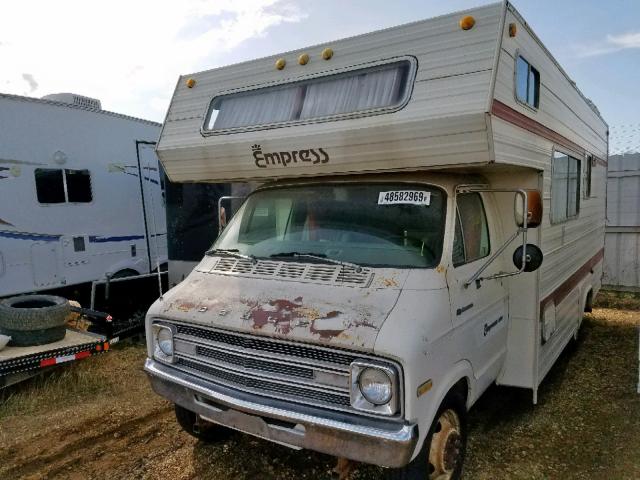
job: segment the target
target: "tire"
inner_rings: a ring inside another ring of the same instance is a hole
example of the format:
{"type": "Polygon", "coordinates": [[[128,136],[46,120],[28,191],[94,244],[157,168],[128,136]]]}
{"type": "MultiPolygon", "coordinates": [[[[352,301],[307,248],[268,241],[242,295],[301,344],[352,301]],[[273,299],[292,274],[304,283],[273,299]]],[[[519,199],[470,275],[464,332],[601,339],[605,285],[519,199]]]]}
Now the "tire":
{"type": "Polygon", "coordinates": [[[405,467],[387,470],[387,480],[457,480],[461,478],[467,443],[467,413],[465,401],[460,394],[452,394],[444,400],[437,413],[422,447],[418,455],[405,467]],[[443,424],[447,424],[447,428],[443,429],[443,424]],[[456,418],[454,422],[452,415],[456,418]],[[455,423],[455,428],[451,428],[455,423]]]}
{"type": "Polygon", "coordinates": [[[111,279],[117,279],[130,277],[139,275],[140,274],[136,271],[132,269],[125,269],[117,272],[111,276],[111,279]]]}
{"type": "Polygon", "coordinates": [[[195,413],[176,404],[175,409],[176,420],[184,431],[201,441],[208,443],[214,443],[226,440],[231,436],[232,431],[224,427],[205,421],[200,422],[196,425],[198,419],[195,413]]]}
{"type": "Polygon", "coordinates": [[[0,333],[11,337],[11,341],[9,342],[9,346],[24,347],[31,346],[44,345],[62,340],[66,334],[66,326],[61,326],[57,327],[28,331],[15,330],[3,328],[0,328],[0,333]]]}
{"type": "Polygon", "coordinates": [[[0,333],[13,337],[10,346],[29,346],[46,344],[61,340],[66,335],[66,328],[65,324],[67,316],[71,313],[69,302],[61,297],[46,295],[25,295],[8,298],[0,301],[0,333]]]}

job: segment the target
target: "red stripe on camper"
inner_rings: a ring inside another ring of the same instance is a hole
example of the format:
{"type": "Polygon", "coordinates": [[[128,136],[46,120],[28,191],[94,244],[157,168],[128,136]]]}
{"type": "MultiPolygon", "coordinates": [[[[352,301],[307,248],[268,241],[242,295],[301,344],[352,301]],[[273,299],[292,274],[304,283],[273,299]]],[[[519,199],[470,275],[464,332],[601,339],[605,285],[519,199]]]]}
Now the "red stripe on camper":
{"type": "Polygon", "coordinates": [[[577,285],[581,281],[589,274],[592,273],[592,269],[604,258],[604,247],[596,253],[596,254],[550,294],[545,297],[540,303],[540,311],[543,312],[546,306],[552,302],[556,305],[562,301],[577,285]]]}
{"type": "MultiPolygon", "coordinates": [[[[556,144],[572,150],[577,154],[584,155],[586,152],[584,148],[557,132],[549,128],[535,120],[503,103],[498,100],[494,99],[492,105],[491,114],[508,122],[542,137],[556,144]]],[[[597,163],[606,167],[608,162],[596,156],[597,163]]]]}

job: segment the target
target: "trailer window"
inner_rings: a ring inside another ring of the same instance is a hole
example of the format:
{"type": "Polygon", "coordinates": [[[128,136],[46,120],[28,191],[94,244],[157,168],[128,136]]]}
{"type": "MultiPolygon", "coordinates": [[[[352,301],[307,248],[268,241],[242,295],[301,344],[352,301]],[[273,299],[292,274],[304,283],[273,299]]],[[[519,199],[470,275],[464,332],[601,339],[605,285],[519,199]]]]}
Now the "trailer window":
{"type": "Polygon", "coordinates": [[[91,189],[90,174],[88,170],[73,170],[65,169],[65,176],[67,188],[68,202],[79,203],[92,202],[92,194],[91,189]]]}
{"type": "Polygon", "coordinates": [[[560,152],[554,152],[552,167],[551,202],[551,223],[559,223],[577,216],[579,212],[580,190],[580,180],[581,164],[580,160],[560,152]]]}
{"type": "Polygon", "coordinates": [[[515,77],[516,89],[516,97],[519,101],[537,109],[539,106],[540,76],[538,70],[531,66],[522,56],[518,56],[516,62],[516,73],[515,77]]]}
{"type": "Polygon", "coordinates": [[[92,201],[90,174],[88,170],[55,169],[35,169],[35,179],[38,202],[43,204],[72,203],[86,203],[92,201]]]}
{"type": "Polygon", "coordinates": [[[231,130],[268,128],[281,124],[302,121],[335,119],[354,114],[379,113],[399,109],[407,102],[410,91],[412,64],[409,60],[395,62],[302,81],[219,96],[212,100],[204,127],[204,131],[226,133],[231,130]]]}
{"type": "Polygon", "coordinates": [[[39,203],[47,203],[51,204],[58,203],[65,203],[65,198],[63,172],[61,169],[36,169],[35,172],[36,192],[39,203]]]}
{"type": "Polygon", "coordinates": [[[463,264],[472,262],[490,255],[490,242],[488,225],[486,215],[481,196],[477,193],[470,193],[468,194],[460,194],[456,196],[457,210],[452,259],[454,266],[458,266],[463,264]]]}

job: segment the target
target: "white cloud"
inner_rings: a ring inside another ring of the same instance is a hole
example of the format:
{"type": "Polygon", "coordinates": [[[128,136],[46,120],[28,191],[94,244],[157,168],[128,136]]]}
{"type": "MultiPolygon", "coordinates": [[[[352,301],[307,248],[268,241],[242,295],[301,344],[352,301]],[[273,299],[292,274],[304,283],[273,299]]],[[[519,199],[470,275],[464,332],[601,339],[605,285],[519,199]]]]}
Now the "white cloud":
{"type": "Polygon", "coordinates": [[[35,91],[22,72],[38,79],[36,86],[38,96],[59,92],[72,92],[99,98],[106,109],[162,121],[178,75],[214,67],[216,59],[249,39],[265,35],[269,28],[287,22],[297,22],[304,17],[292,4],[276,0],[185,0],[178,2],[155,0],[117,0],[99,3],[76,0],[38,0],[30,2],[13,2],[4,4],[0,22],[0,87],[3,92],[24,95],[35,91]]]}
{"type": "Polygon", "coordinates": [[[575,49],[579,57],[589,57],[607,54],[629,49],[640,49],[640,32],[630,32],[625,34],[615,35],[608,34],[604,40],[599,42],[587,45],[579,45],[575,47],[575,49]]]}
{"type": "Polygon", "coordinates": [[[621,49],[634,48],[640,48],[640,32],[636,32],[634,33],[630,33],[622,34],[617,36],[611,35],[607,35],[607,42],[613,45],[617,46],[621,49]]]}
{"type": "Polygon", "coordinates": [[[33,93],[38,87],[38,83],[32,75],[28,73],[23,73],[22,76],[23,80],[29,85],[29,93],[33,93]]]}

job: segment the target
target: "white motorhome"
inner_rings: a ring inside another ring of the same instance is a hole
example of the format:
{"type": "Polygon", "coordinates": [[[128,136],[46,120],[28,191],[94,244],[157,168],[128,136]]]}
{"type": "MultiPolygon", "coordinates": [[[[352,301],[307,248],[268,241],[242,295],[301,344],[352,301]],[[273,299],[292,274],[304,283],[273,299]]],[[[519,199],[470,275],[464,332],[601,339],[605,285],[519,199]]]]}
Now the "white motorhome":
{"type": "Polygon", "coordinates": [[[155,392],[175,402],[177,419],[186,430],[200,438],[217,439],[229,427],[296,448],[306,448],[387,467],[391,478],[460,478],[466,442],[466,413],[491,383],[531,389],[535,403],[538,388],[567,343],[577,334],[583,314],[601,286],[608,126],[510,3],[505,2],[183,77],[178,81],[156,151],[171,181],[258,181],[264,184],[252,192],[194,271],[153,305],[147,315],[148,358],[145,367],[155,392]]]}
{"type": "Polygon", "coordinates": [[[0,94],[0,297],[26,292],[39,291],[94,281],[106,277],[148,273],[166,260],[166,226],[162,179],[154,149],[160,128],[160,124],[102,110],[98,100],[72,94],[54,94],[41,99],[0,94]]]}

